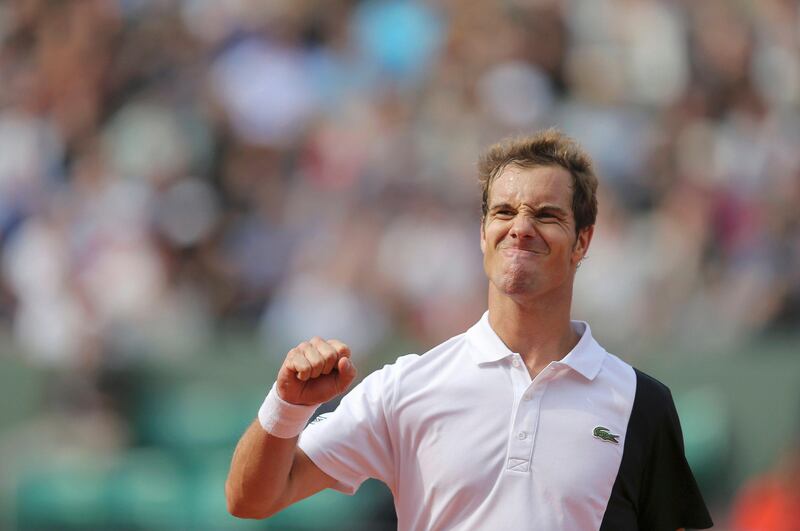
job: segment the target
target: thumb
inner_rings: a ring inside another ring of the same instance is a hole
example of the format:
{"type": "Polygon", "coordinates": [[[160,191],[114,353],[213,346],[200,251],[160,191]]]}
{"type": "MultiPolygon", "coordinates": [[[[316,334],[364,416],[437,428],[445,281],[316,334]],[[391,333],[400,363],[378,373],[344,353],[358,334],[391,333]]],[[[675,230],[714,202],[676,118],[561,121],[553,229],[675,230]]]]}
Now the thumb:
{"type": "Polygon", "coordinates": [[[342,357],[337,361],[338,377],[338,384],[340,392],[344,391],[352,383],[356,376],[357,370],[349,357],[342,357]]]}

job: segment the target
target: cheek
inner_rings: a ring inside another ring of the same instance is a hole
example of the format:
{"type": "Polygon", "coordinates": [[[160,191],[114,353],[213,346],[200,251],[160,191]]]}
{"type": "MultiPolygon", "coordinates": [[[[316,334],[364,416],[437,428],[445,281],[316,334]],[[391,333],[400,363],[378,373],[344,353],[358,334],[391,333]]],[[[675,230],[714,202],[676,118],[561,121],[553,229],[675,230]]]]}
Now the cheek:
{"type": "Polygon", "coordinates": [[[500,240],[500,234],[502,231],[502,227],[498,227],[496,223],[491,223],[484,227],[481,233],[481,241],[480,243],[483,254],[486,255],[487,251],[491,251],[497,244],[500,240]]]}
{"type": "Polygon", "coordinates": [[[567,236],[560,230],[551,230],[549,231],[541,231],[540,233],[543,241],[543,245],[547,245],[551,258],[560,264],[571,262],[575,256],[574,239],[567,236]]]}

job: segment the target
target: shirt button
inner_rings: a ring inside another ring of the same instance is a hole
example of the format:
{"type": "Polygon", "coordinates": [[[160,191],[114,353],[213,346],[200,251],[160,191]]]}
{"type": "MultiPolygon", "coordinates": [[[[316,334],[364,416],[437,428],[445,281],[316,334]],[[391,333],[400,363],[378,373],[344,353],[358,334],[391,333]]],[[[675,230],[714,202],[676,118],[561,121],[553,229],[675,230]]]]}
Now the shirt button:
{"type": "Polygon", "coordinates": [[[528,433],[524,431],[520,431],[517,436],[519,440],[523,440],[527,438],[528,433]]]}
{"type": "Polygon", "coordinates": [[[532,398],[530,393],[525,393],[523,396],[523,400],[528,401],[532,400],[530,399],[532,398]]]}
{"type": "Polygon", "coordinates": [[[517,358],[513,358],[512,361],[512,366],[515,368],[519,368],[521,364],[520,360],[517,358]]]}

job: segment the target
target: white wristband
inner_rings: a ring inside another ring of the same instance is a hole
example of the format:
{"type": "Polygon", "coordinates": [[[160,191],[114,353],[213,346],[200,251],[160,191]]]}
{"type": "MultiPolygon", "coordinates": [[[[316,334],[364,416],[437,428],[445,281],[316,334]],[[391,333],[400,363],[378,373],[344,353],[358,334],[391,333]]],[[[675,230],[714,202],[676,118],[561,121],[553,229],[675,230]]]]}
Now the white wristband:
{"type": "Polygon", "coordinates": [[[286,402],[278,394],[274,383],[258,411],[258,418],[263,429],[272,435],[279,438],[292,438],[298,436],[304,429],[308,421],[317,409],[319,405],[298,405],[286,402]]]}

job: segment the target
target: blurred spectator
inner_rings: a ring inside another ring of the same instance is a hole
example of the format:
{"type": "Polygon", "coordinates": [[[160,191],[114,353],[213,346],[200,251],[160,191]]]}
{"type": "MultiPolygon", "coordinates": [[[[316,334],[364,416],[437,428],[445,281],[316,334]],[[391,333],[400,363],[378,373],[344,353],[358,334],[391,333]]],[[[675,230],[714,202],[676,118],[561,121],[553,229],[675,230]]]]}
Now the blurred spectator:
{"type": "Polygon", "coordinates": [[[367,354],[391,334],[427,344],[447,336],[478,315],[482,302],[474,160],[481,147],[503,135],[556,124],[578,138],[595,157],[603,175],[602,223],[578,282],[576,316],[590,318],[600,334],[627,354],[667,340],[724,347],[764,332],[796,328],[800,311],[800,218],[794,205],[800,200],[800,48],[798,3],[785,0],[740,3],[645,0],[472,2],[469,7],[451,1],[217,2],[194,0],[117,2],[16,0],[0,5],[0,260],[3,266],[0,317],[31,357],[45,364],[102,366],[154,351],[190,354],[219,325],[260,322],[269,350],[280,349],[316,328],[351,338],[367,354]],[[302,303],[307,292],[326,293],[329,304],[309,309],[302,303]],[[425,260],[429,268],[408,267],[408,260],[425,260]]]}
{"type": "MultiPolygon", "coordinates": [[[[578,139],[594,157],[601,171],[600,219],[588,258],[577,275],[574,317],[587,320],[610,348],[632,361],[652,346],[726,352],[764,334],[796,333],[800,325],[800,3],[795,0],[524,0],[459,2],[452,0],[83,0],[79,1],[11,0],[0,2],[0,330],[29,363],[54,373],[49,403],[77,404],[71,412],[102,432],[125,433],[115,394],[125,394],[126,370],[146,358],[161,362],[177,357],[191,361],[217,336],[232,330],[258,330],[264,356],[275,361],[308,335],[338,336],[354,347],[354,356],[369,359],[388,345],[429,346],[467,327],[485,308],[485,282],[479,250],[479,199],[474,165],[481,148],[503,136],[556,125],[578,139]]],[[[798,529],[779,525],[800,522],[796,455],[744,490],[736,511],[737,529],[798,529]]]]}
{"type": "Polygon", "coordinates": [[[732,519],[732,531],[800,531],[800,444],[786,450],[773,469],[752,479],[743,487],[734,503],[732,519]]]}

